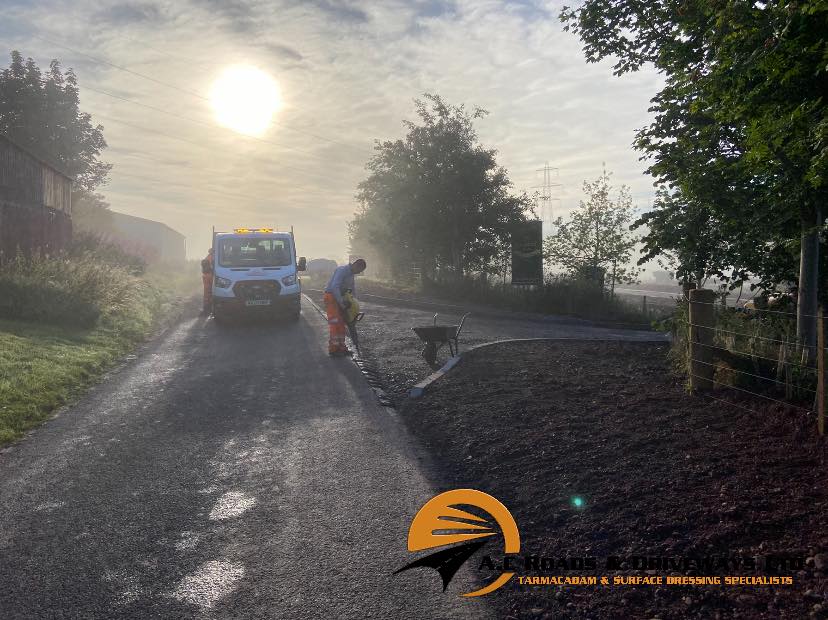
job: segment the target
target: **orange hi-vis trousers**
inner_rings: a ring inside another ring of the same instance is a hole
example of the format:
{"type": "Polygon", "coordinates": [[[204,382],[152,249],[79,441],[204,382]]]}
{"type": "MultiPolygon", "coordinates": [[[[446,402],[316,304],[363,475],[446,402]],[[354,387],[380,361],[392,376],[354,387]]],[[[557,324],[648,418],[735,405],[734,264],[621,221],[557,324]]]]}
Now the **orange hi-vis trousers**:
{"type": "Polygon", "coordinates": [[[346,351],[345,336],[346,338],[346,325],[339,306],[333,294],[325,292],[324,299],[329,329],[329,353],[341,353],[346,351]]]}
{"type": "Polygon", "coordinates": [[[208,311],[212,305],[212,289],[213,273],[202,273],[203,287],[203,308],[208,311]]]}

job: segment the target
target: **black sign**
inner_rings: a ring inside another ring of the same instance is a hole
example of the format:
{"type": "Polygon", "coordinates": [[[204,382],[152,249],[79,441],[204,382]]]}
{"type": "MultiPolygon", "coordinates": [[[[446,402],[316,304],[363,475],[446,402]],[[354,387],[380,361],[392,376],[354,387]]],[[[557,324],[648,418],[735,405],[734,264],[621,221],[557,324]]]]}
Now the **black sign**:
{"type": "Polygon", "coordinates": [[[543,263],[542,244],[543,240],[542,227],[542,220],[532,220],[513,224],[511,236],[512,256],[512,285],[539,285],[543,283],[543,263]]]}

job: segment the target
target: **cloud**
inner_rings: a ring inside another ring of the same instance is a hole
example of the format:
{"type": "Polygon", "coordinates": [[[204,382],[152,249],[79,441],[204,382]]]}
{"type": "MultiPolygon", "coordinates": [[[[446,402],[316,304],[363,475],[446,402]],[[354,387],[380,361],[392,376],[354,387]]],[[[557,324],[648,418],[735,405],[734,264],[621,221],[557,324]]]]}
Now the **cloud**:
{"type": "Polygon", "coordinates": [[[301,53],[291,47],[282,44],[274,43],[265,43],[261,46],[271,54],[281,59],[292,60],[292,61],[301,62],[304,58],[301,53]]]}
{"type": "Polygon", "coordinates": [[[244,0],[193,0],[194,6],[204,10],[206,17],[219,21],[225,29],[236,34],[259,32],[263,26],[262,22],[258,19],[254,5],[244,0]]]}
{"type": "Polygon", "coordinates": [[[342,0],[298,0],[299,5],[311,6],[323,14],[329,19],[332,19],[338,22],[359,23],[366,23],[369,19],[368,14],[362,9],[355,4],[341,1],[342,0]]]}
{"type": "Polygon", "coordinates": [[[436,18],[456,15],[457,5],[453,0],[427,0],[415,3],[416,11],[417,17],[436,18]]]}
{"type": "Polygon", "coordinates": [[[98,11],[93,17],[94,21],[109,26],[127,26],[149,22],[157,22],[162,19],[162,12],[160,7],[156,4],[127,2],[112,5],[98,11]]]}
{"type": "Polygon", "coordinates": [[[202,248],[209,240],[209,227],[227,228],[240,225],[295,225],[305,255],[341,258],[347,254],[346,223],[356,208],[354,195],[375,139],[395,139],[404,135],[403,119],[415,119],[413,98],[435,91],[450,103],[484,107],[491,113],[476,124],[483,144],[498,150],[498,162],[507,168],[518,192],[540,185],[545,161],[560,169],[555,217],[577,207],[583,180],[597,177],[605,160],[617,183],[626,183],[645,203],[652,184],[631,145],[635,130],[648,122],[648,99],[660,88],[660,78],[652,71],[615,78],[608,63],[586,64],[577,38],[563,31],[556,17],[561,7],[555,2],[504,2],[497,0],[401,0],[337,2],[333,0],[190,0],[186,2],[121,2],[101,8],[99,0],[75,0],[71,12],[49,3],[2,4],[0,24],[15,24],[7,43],[21,46],[44,67],[53,56],[77,70],[83,108],[104,125],[108,148],[103,158],[114,164],[111,183],[103,190],[115,210],[162,221],[187,234],[189,247],[202,248]],[[214,79],[229,64],[249,63],[267,69],[278,83],[285,103],[270,131],[260,140],[240,136],[215,124],[206,96],[214,79]],[[153,78],[147,79],[46,43],[35,34],[153,78]],[[118,100],[85,87],[118,95],[118,100]]]}

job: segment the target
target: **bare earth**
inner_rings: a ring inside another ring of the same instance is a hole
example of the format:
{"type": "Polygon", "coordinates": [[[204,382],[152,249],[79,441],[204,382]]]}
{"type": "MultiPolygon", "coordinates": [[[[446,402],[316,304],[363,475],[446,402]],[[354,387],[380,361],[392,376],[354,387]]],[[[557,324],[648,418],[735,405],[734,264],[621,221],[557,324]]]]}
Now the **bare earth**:
{"type": "MultiPolygon", "coordinates": [[[[445,363],[450,355],[447,345],[438,352],[438,360],[434,367],[430,367],[421,356],[423,344],[411,328],[415,326],[432,324],[435,310],[375,303],[362,299],[359,308],[366,313],[358,328],[362,359],[376,371],[383,389],[394,403],[399,405],[407,400],[410,388],[445,363]]],[[[509,318],[505,311],[503,317],[484,316],[472,312],[465,322],[460,337],[461,352],[480,344],[508,339],[553,338],[665,341],[665,335],[657,332],[601,327],[584,320],[567,317],[549,317],[544,321],[509,318]]],[[[458,324],[461,318],[460,313],[438,311],[438,324],[458,324]]],[[[309,295],[315,303],[321,304],[321,292],[310,291],[309,295]]]]}
{"type": "MultiPolygon", "coordinates": [[[[534,618],[828,618],[828,528],[828,482],[824,446],[816,440],[814,422],[791,409],[717,392],[716,397],[735,401],[756,412],[685,394],[680,381],[668,375],[665,343],[573,342],[514,342],[472,352],[420,400],[406,402],[400,415],[446,477],[437,484],[446,488],[472,487],[493,494],[511,510],[521,531],[522,552],[555,558],[598,557],[598,571],[552,571],[544,574],[647,575],[644,571],[602,571],[607,556],[759,556],[775,554],[807,557],[808,565],[800,571],[733,570],[685,573],[691,575],[792,575],[792,586],[570,586],[521,586],[514,580],[490,596],[502,616],[534,618]],[[573,506],[573,497],[583,498],[582,508],[573,506]]],[[[481,559],[474,556],[468,564],[477,571],[481,559]]],[[[686,574],[662,569],[658,575],[686,574]]]]}

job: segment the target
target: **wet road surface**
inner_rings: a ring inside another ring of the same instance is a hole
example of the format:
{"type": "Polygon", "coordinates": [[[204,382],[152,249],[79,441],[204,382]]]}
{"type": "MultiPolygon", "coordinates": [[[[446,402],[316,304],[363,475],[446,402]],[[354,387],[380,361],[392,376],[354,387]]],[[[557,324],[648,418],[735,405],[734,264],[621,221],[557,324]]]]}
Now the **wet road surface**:
{"type": "Polygon", "coordinates": [[[184,320],[126,366],[113,373],[81,401],[0,454],[0,618],[148,618],[473,618],[490,617],[484,600],[459,597],[470,576],[462,572],[444,594],[436,571],[416,570],[392,577],[392,572],[411,560],[405,546],[409,522],[421,504],[440,491],[393,412],[381,407],[352,361],[327,357],[324,320],[306,303],[299,323],[220,327],[202,317],[184,320]]]}

